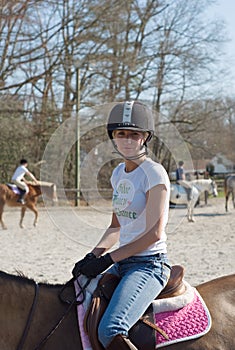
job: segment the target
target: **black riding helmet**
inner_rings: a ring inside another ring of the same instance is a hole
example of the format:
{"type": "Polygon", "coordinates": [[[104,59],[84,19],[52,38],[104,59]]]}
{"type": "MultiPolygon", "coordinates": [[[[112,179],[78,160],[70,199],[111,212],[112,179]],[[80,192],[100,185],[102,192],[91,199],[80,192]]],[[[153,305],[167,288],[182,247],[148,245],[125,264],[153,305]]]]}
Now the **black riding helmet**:
{"type": "Polygon", "coordinates": [[[148,132],[148,136],[145,143],[149,142],[153,135],[154,131],[154,125],[153,116],[151,110],[146,106],[140,102],[136,101],[127,101],[121,102],[116,104],[112,109],[109,115],[107,126],[107,129],[109,137],[112,141],[113,137],[112,134],[114,130],[123,129],[136,130],[144,132],[148,132]]]}
{"type": "Polygon", "coordinates": [[[116,145],[113,139],[113,131],[115,130],[122,129],[135,130],[148,133],[148,136],[143,144],[144,152],[140,153],[137,157],[132,157],[128,159],[137,159],[147,153],[147,144],[151,139],[153,135],[154,131],[154,125],[153,116],[151,110],[146,106],[140,102],[136,101],[126,101],[124,102],[120,102],[115,105],[110,112],[107,124],[107,129],[109,137],[111,140],[117,153],[118,153],[125,158],[118,150],[116,145]]]}

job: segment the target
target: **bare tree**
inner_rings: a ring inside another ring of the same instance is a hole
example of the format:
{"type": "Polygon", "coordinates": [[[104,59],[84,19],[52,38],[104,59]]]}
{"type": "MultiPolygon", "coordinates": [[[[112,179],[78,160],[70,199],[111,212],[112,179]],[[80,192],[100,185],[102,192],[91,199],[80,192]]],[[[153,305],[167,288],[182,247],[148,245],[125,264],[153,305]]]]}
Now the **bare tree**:
{"type": "MultiPolygon", "coordinates": [[[[18,107],[17,119],[25,121],[27,133],[26,146],[31,151],[36,162],[40,160],[48,140],[55,129],[69,117],[73,117],[78,94],[76,90],[76,79],[77,69],[74,62],[80,61],[80,75],[81,108],[118,100],[141,99],[147,102],[156,112],[155,123],[157,132],[162,125],[173,123],[193,151],[197,139],[207,132],[205,120],[210,121],[215,117],[214,109],[217,103],[210,102],[218,96],[214,87],[220,78],[219,69],[214,73],[220,58],[218,46],[224,41],[223,24],[217,21],[209,23],[203,19],[204,13],[215,1],[197,0],[174,0],[169,1],[141,0],[91,0],[23,0],[19,2],[10,0],[1,4],[0,11],[0,93],[5,105],[1,103],[1,123],[7,124],[8,115],[4,114],[4,109],[8,109],[10,99],[2,97],[14,95],[23,102],[18,107]]],[[[159,160],[169,169],[172,163],[171,155],[160,139],[156,138],[152,150],[159,160]]],[[[67,165],[69,178],[74,170],[74,153],[72,152],[67,165]]],[[[223,123],[218,115],[216,122],[226,129],[229,122],[223,123]]],[[[228,105],[220,104],[224,110],[222,115],[227,112],[228,105]]],[[[94,119],[88,116],[92,127],[94,119]]]]}

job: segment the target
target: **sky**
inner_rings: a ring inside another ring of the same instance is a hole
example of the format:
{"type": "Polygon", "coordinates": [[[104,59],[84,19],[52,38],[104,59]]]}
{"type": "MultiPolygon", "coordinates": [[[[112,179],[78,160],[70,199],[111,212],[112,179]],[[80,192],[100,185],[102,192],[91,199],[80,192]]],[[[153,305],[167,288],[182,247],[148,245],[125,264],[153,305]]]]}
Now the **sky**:
{"type": "Polygon", "coordinates": [[[215,14],[222,19],[225,20],[228,34],[228,36],[233,40],[227,45],[228,53],[233,54],[234,58],[235,56],[235,22],[234,18],[235,12],[235,1],[233,0],[216,0],[218,1],[218,5],[214,6],[215,12],[215,14]]]}
{"type": "Polygon", "coordinates": [[[231,75],[231,85],[233,90],[234,96],[235,94],[235,1],[233,0],[217,0],[217,5],[214,5],[213,8],[211,15],[213,15],[213,11],[216,17],[224,20],[226,24],[226,29],[228,36],[231,40],[229,43],[225,44],[225,52],[228,59],[231,64],[231,68],[233,76],[233,78],[231,75]]]}

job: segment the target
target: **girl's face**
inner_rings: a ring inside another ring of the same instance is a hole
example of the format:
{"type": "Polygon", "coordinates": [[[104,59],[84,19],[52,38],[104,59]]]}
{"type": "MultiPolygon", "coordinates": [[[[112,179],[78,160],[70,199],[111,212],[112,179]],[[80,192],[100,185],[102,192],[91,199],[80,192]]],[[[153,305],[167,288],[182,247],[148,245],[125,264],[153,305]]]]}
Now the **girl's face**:
{"type": "Polygon", "coordinates": [[[118,151],[127,157],[131,157],[135,156],[139,154],[146,138],[146,133],[144,132],[132,130],[124,129],[118,129],[120,130],[115,130],[113,134],[114,141],[118,149],[118,151]]]}

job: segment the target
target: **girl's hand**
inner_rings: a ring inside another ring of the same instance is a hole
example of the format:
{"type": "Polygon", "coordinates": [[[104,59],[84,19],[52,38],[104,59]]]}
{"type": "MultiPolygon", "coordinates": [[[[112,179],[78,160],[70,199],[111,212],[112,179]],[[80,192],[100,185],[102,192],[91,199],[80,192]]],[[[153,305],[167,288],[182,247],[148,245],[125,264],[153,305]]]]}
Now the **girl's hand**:
{"type": "Polygon", "coordinates": [[[114,263],[109,253],[107,253],[107,254],[98,258],[92,259],[88,262],[87,263],[82,265],[80,269],[80,272],[84,275],[88,277],[94,278],[99,274],[103,272],[114,263]]]}
{"type": "Polygon", "coordinates": [[[72,271],[73,276],[76,278],[81,274],[81,270],[82,266],[86,265],[89,262],[94,259],[96,259],[96,256],[92,253],[88,253],[85,257],[76,263],[72,271]]]}

